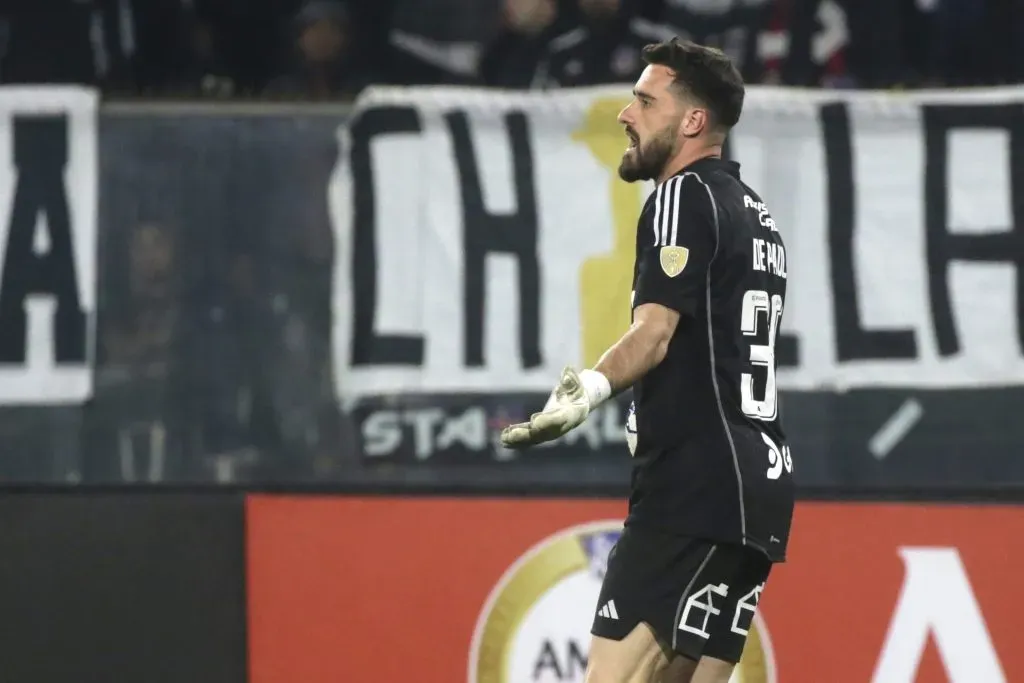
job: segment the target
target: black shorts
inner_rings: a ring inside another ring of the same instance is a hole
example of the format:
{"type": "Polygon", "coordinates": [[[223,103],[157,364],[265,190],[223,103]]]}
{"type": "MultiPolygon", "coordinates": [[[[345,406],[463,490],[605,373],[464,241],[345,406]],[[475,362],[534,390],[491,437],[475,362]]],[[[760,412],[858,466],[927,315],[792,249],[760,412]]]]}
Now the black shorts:
{"type": "Polygon", "coordinates": [[[675,652],[694,660],[707,656],[734,663],[739,661],[758,602],[771,569],[771,563],[765,555],[751,548],[683,537],[650,528],[630,525],[626,528],[610,554],[592,629],[592,635],[620,641],[642,622],[646,622],[661,641],[675,652]]]}

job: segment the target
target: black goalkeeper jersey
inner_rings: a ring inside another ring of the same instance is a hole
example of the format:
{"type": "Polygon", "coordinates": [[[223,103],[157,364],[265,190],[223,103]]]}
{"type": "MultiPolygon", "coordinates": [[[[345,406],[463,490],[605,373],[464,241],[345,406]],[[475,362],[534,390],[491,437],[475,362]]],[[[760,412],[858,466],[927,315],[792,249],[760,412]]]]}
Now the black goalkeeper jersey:
{"type": "Polygon", "coordinates": [[[751,545],[778,562],[785,558],[794,500],[791,457],[781,419],[774,350],[784,312],[787,280],[786,252],[779,230],[760,197],[740,180],[739,164],[710,157],[694,163],[657,186],[648,199],[638,222],[632,308],[655,302],[682,314],[664,360],[633,386],[634,398],[628,429],[636,439],[628,524],[641,523],[700,538],[751,545]]]}

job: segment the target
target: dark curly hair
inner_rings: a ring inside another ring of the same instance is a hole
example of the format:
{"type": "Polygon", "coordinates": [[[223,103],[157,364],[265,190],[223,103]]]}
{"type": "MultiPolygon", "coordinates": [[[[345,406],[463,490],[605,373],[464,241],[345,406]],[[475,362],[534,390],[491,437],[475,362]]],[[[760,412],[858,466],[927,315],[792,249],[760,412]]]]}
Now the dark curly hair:
{"type": "Polygon", "coordinates": [[[647,64],[661,65],[675,72],[674,83],[684,95],[694,98],[708,109],[712,123],[717,128],[727,130],[735,126],[741,115],[745,92],[742,76],[727,55],[720,50],[676,38],[666,41],[645,46],[642,51],[642,57],[647,64]]]}

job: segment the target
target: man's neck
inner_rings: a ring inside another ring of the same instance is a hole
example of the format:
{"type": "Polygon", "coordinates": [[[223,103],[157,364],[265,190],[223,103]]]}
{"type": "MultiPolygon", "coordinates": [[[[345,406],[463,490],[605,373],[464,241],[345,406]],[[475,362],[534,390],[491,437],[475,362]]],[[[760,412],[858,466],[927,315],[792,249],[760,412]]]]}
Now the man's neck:
{"type": "Polygon", "coordinates": [[[682,149],[666,164],[662,173],[657,180],[658,185],[690,165],[699,160],[711,157],[720,158],[722,153],[722,144],[706,144],[699,148],[687,149],[682,149]]]}

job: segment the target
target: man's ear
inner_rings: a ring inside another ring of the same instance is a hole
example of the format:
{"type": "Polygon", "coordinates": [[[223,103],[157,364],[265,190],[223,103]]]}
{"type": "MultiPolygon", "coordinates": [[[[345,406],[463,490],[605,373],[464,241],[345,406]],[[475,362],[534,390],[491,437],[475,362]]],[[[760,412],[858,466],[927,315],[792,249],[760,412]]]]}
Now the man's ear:
{"type": "Polygon", "coordinates": [[[691,108],[683,115],[679,128],[680,132],[684,137],[691,138],[696,137],[709,128],[710,124],[707,110],[700,108],[691,108]]]}

